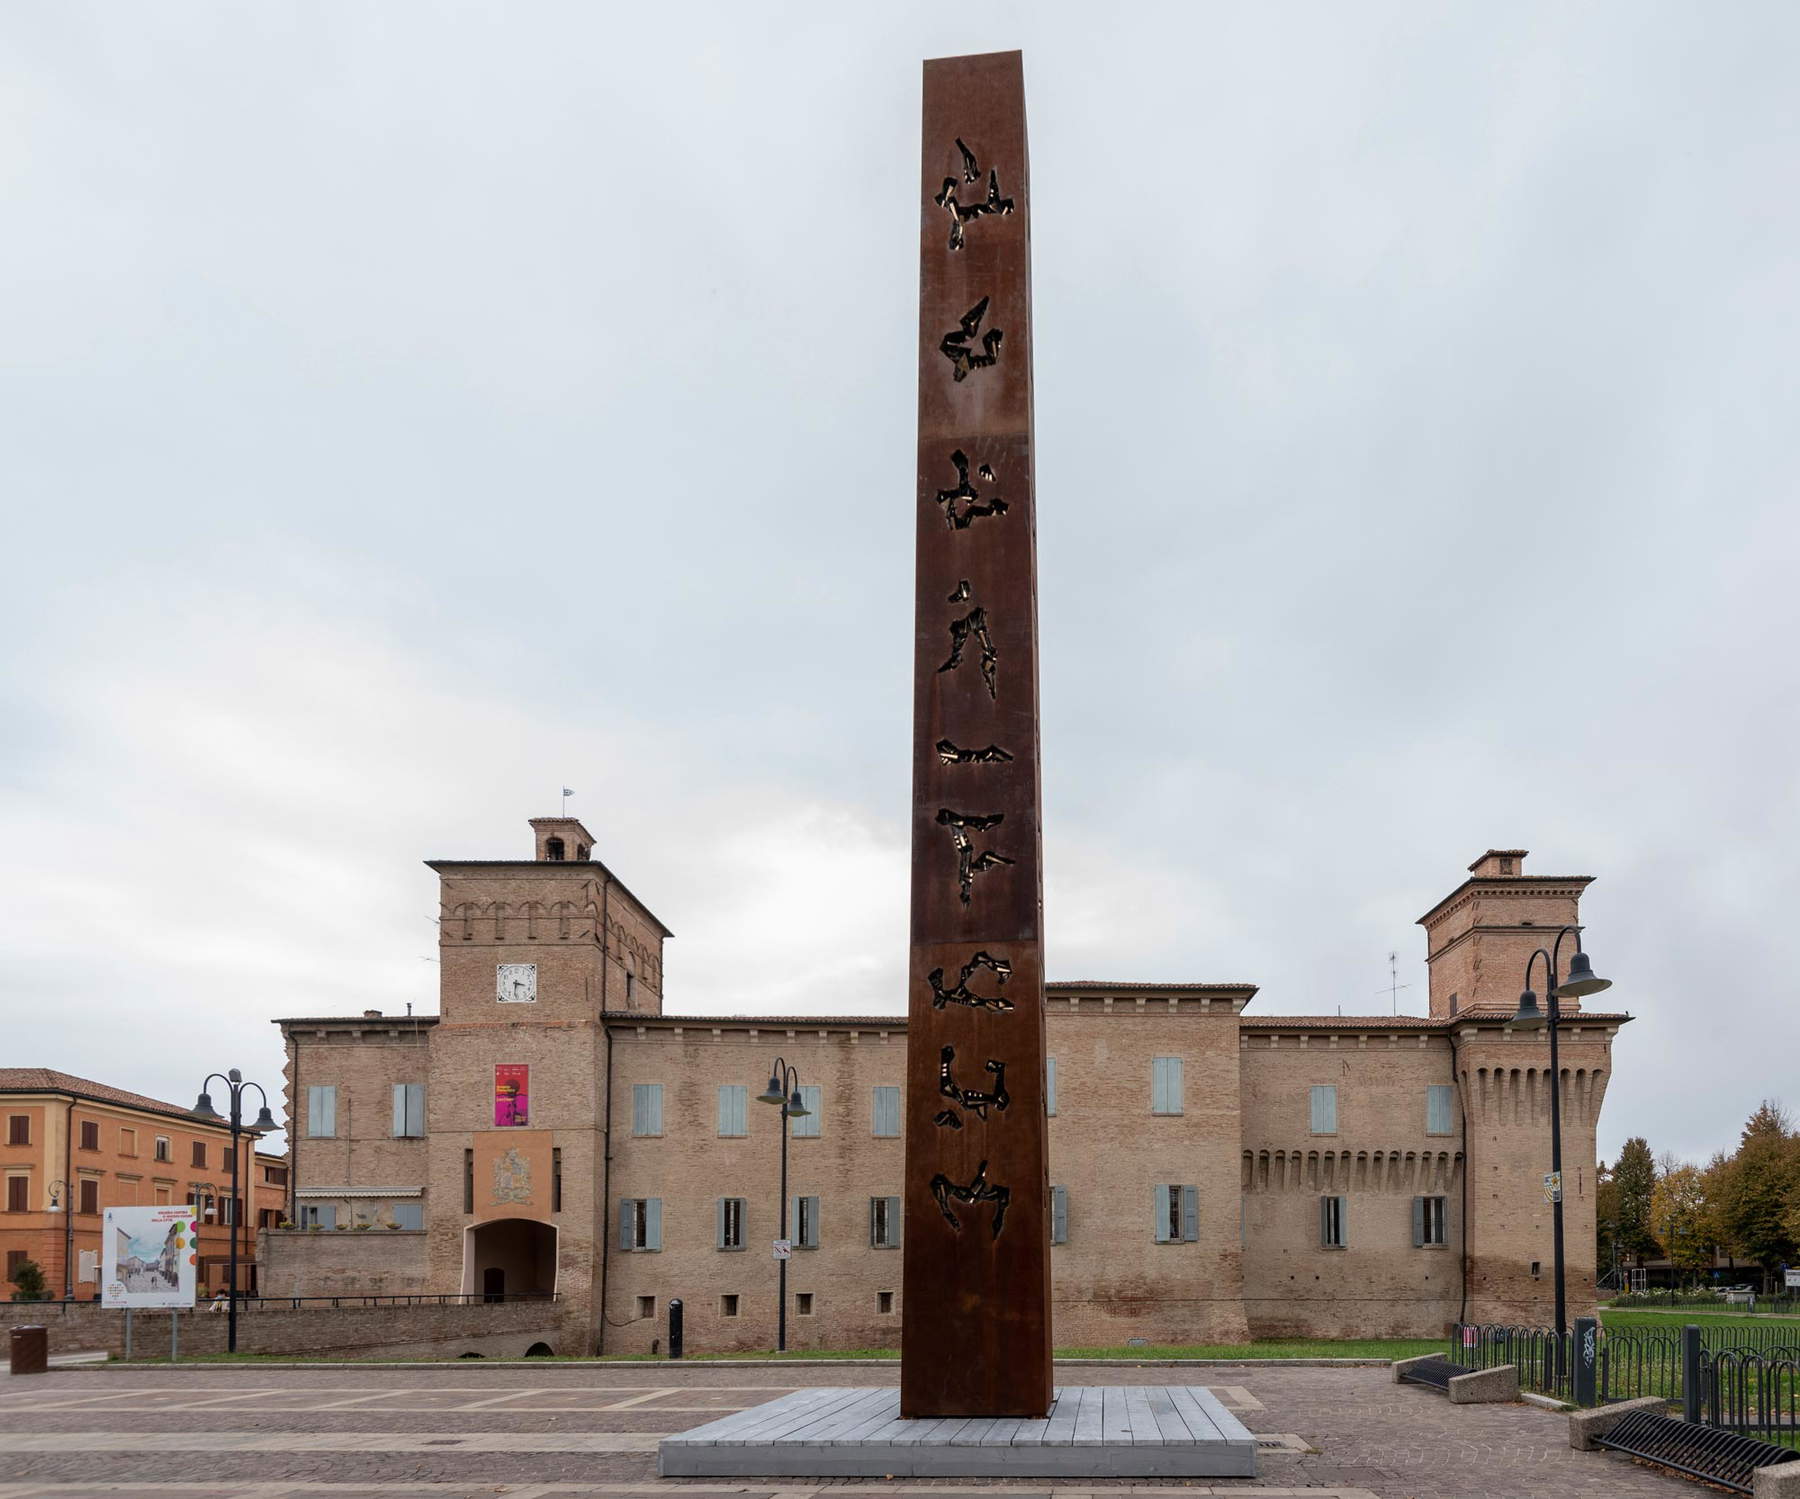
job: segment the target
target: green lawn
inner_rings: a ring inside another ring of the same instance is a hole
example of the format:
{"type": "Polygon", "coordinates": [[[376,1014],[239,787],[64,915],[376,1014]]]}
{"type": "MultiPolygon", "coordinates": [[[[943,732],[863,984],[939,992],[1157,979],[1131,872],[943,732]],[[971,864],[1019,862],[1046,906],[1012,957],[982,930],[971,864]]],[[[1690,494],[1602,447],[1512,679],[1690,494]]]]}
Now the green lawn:
{"type": "Polygon", "coordinates": [[[1666,1310],[1642,1308],[1620,1309],[1602,1308],[1600,1314],[1601,1322],[1609,1329],[1638,1328],[1659,1331],[1678,1331],[1683,1324],[1693,1322],[1709,1330],[1739,1328],[1764,1330],[1773,1325],[1788,1325],[1795,1329],[1796,1339],[1800,1341],[1800,1316],[1735,1313],[1712,1313],[1678,1309],[1666,1310]]]}

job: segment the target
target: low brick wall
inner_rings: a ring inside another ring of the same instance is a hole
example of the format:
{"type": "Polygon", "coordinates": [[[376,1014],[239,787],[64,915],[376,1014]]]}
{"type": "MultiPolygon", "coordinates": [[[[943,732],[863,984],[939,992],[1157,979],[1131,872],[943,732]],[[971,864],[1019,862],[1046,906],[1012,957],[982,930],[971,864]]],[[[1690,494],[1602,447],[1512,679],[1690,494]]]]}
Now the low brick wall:
{"type": "Polygon", "coordinates": [[[264,1296],[322,1296],[352,1294],[404,1295],[427,1290],[427,1236],[423,1230],[266,1230],[259,1231],[257,1245],[259,1288],[264,1296]]]}
{"type": "MultiPolygon", "coordinates": [[[[239,1311],[239,1352],[315,1358],[452,1358],[473,1352],[489,1358],[519,1358],[540,1342],[556,1354],[585,1354],[593,1351],[566,1304],[547,1301],[416,1306],[387,1306],[292,1309],[274,1305],[239,1311]]],[[[102,1350],[123,1358],[125,1312],[89,1303],[0,1303],[0,1339],[15,1324],[46,1325],[52,1354],[102,1350]]],[[[179,1342],[182,1355],[225,1352],[227,1315],[202,1309],[180,1314],[179,1342]]],[[[167,1358],[170,1344],[170,1313],[144,1310],[133,1313],[133,1352],[137,1357],[167,1358]]]]}

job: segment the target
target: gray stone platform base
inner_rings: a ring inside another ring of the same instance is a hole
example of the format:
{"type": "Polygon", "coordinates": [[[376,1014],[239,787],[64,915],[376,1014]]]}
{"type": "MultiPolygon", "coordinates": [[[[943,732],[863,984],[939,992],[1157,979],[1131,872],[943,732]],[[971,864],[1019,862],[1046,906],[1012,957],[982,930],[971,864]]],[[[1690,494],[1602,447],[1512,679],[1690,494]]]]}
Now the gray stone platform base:
{"type": "Polygon", "coordinates": [[[803,1390],[669,1437],[659,1444],[658,1471],[660,1476],[770,1476],[1109,1477],[1255,1476],[1256,1439],[1206,1388],[1186,1386],[1070,1386],[1057,1388],[1047,1419],[986,1418],[900,1419],[898,1389],[825,1387],[803,1390]]]}

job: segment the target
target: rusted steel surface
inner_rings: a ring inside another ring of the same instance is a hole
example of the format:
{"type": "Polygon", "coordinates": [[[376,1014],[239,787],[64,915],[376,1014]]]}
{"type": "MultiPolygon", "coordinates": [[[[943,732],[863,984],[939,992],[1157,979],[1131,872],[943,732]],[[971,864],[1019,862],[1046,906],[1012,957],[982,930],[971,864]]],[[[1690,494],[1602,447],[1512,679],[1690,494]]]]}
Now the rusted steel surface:
{"type": "Polygon", "coordinates": [[[1021,56],[1017,52],[933,60],[924,65],[912,863],[902,1381],[903,1416],[1044,1416],[1052,1400],[1046,1145],[1029,248],[1030,207],[1021,56]]]}

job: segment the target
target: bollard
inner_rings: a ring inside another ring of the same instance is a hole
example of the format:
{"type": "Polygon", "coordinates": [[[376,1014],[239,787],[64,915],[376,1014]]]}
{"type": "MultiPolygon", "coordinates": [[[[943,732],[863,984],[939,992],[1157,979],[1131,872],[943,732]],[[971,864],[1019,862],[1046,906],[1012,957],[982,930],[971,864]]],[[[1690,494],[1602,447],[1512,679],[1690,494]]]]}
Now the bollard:
{"type": "Polygon", "coordinates": [[[1697,1324],[1688,1324],[1682,1328],[1681,1344],[1683,1420],[1697,1425],[1702,1421],[1701,1330],[1697,1324]]]}
{"type": "Polygon", "coordinates": [[[1575,1405],[1586,1408],[1596,1404],[1596,1384],[1598,1349],[1598,1320],[1593,1317],[1579,1317],[1574,1320],[1575,1352],[1573,1397],[1575,1405]]]}
{"type": "Polygon", "coordinates": [[[681,1359],[683,1355],[683,1335],[684,1307],[681,1298],[671,1298],[668,1303],[668,1355],[671,1360],[681,1359]]]}
{"type": "Polygon", "coordinates": [[[20,1325],[12,1328],[10,1336],[10,1371],[13,1376],[47,1372],[48,1327],[39,1325],[20,1325]]]}

